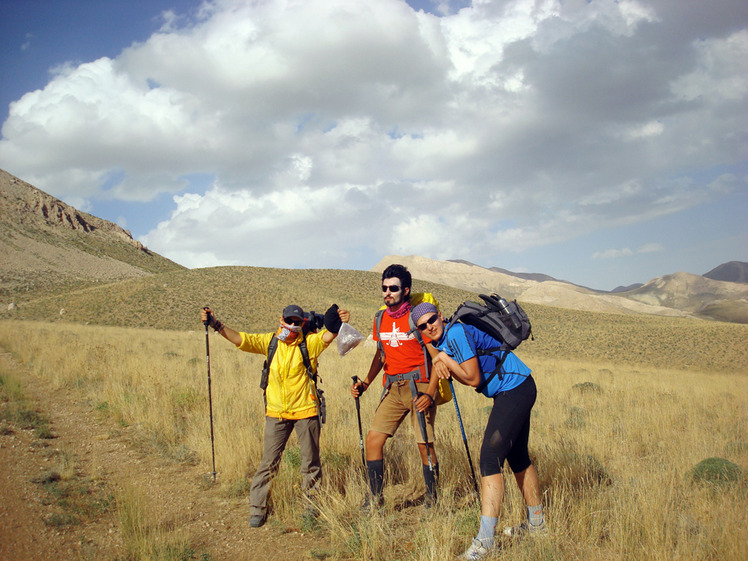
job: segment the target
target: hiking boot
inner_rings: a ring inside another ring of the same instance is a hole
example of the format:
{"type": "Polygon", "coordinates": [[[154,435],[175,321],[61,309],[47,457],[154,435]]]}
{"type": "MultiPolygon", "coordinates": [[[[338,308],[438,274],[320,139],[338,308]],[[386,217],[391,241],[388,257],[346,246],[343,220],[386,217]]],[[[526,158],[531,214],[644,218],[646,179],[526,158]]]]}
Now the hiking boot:
{"type": "Polygon", "coordinates": [[[482,541],[476,538],[473,538],[471,545],[463,554],[455,559],[455,561],[477,561],[486,558],[490,554],[490,550],[484,545],[482,541]]]}
{"type": "Polygon", "coordinates": [[[545,536],[549,533],[547,527],[544,521],[539,525],[532,525],[526,520],[518,526],[511,527],[511,526],[504,528],[503,533],[506,536],[517,538],[528,536],[533,537],[545,536]]]}
{"type": "Polygon", "coordinates": [[[266,518],[264,515],[251,515],[249,519],[249,526],[253,528],[258,528],[264,525],[266,518]]]}

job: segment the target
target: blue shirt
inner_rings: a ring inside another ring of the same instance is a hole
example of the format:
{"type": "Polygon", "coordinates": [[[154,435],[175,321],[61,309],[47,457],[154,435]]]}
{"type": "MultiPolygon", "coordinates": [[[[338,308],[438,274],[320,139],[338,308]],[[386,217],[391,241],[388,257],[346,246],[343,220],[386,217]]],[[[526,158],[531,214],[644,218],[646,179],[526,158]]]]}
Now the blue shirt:
{"type": "MultiPolygon", "coordinates": [[[[431,343],[436,349],[444,352],[458,363],[462,363],[477,356],[479,362],[481,374],[481,385],[487,380],[496,369],[499,362],[504,353],[498,351],[485,355],[478,355],[478,349],[484,350],[501,347],[501,342],[472,326],[460,323],[455,323],[445,331],[439,341],[431,343]]],[[[488,397],[492,397],[501,392],[511,390],[518,386],[531,374],[531,370],[515,354],[508,352],[501,369],[501,373],[494,376],[488,384],[483,387],[482,393],[488,397]]]]}

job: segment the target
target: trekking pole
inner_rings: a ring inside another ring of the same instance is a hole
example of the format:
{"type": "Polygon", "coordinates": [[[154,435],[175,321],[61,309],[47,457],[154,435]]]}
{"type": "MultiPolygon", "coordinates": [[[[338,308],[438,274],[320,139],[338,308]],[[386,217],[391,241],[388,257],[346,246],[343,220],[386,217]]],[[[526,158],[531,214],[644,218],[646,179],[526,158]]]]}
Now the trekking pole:
{"type": "MultiPolygon", "coordinates": [[[[355,402],[357,414],[359,437],[360,447],[363,466],[365,470],[367,468],[363,440],[362,427],[360,409],[360,404],[359,397],[355,397],[355,402]]],[[[354,375],[352,379],[355,386],[359,381],[358,377],[354,375]]]]}
{"type": "Polygon", "coordinates": [[[425,442],[429,469],[432,474],[434,473],[434,469],[431,456],[426,426],[425,415],[423,412],[418,412],[416,411],[419,423],[423,438],[425,442]]]}
{"type": "Polygon", "coordinates": [[[207,365],[208,394],[209,400],[210,422],[211,447],[212,455],[212,478],[215,483],[216,477],[215,458],[214,439],[213,416],[211,385],[210,360],[209,341],[209,333],[208,329],[210,321],[210,314],[208,314],[207,319],[203,322],[205,326],[206,355],[207,365]]]}
{"type": "Polygon", "coordinates": [[[452,380],[450,377],[448,380],[454,401],[456,412],[465,447],[471,475],[473,480],[475,490],[479,505],[481,501],[480,493],[469,449],[467,439],[464,428],[456,395],[452,380]]]}

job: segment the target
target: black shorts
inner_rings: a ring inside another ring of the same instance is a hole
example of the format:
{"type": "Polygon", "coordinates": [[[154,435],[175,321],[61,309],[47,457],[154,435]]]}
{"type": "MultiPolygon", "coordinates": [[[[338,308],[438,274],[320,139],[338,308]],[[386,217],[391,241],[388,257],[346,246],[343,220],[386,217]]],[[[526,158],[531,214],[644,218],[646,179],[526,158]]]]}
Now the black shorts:
{"type": "Polygon", "coordinates": [[[514,473],[522,472],[531,465],[528,450],[531,411],[536,399],[537,391],[533,377],[529,377],[514,389],[501,393],[494,397],[494,404],[489,416],[481,448],[480,459],[480,470],[482,476],[489,476],[501,473],[504,460],[508,461],[510,467],[514,473]]]}

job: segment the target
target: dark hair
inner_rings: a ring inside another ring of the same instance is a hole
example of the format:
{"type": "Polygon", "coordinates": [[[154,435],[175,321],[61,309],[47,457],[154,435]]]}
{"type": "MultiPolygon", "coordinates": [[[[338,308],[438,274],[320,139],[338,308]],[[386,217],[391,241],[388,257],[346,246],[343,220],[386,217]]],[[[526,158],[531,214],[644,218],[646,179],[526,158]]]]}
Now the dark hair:
{"type": "Polygon", "coordinates": [[[385,269],[382,274],[382,280],[389,278],[398,278],[404,290],[406,288],[410,289],[412,284],[412,279],[411,274],[405,266],[398,264],[392,264],[385,269]]]}

